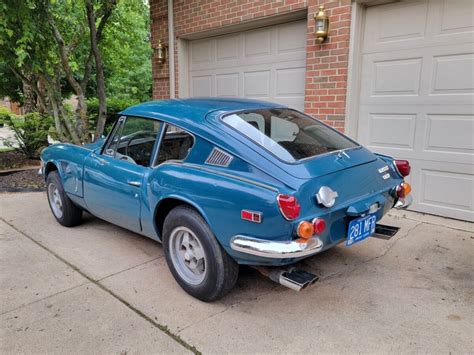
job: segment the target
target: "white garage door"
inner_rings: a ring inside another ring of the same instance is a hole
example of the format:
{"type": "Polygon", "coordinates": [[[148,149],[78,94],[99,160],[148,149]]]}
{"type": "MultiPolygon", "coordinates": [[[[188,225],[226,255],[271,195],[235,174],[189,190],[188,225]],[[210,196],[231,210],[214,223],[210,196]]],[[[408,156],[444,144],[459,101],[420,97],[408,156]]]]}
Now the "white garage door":
{"type": "Polygon", "coordinates": [[[362,65],[358,130],[358,140],[375,151],[396,157],[408,159],[412,165],[411,181],[414,191],[415,202],[412,208],[419,211],[473,221],[474,179],[474,74],[474,0],[433,0],[428,1],[408,1],[376,6],[367,9],[362,54],[362,65]]]}
{"type": "Polygon", "coordinates": [[[189,92],[190,96],[244,97],[281,103],[302,110],[304,105],[305,66],[306,52],[306,21],[303,20],[227,35],[192,41],[189,46],[189,92]]]}

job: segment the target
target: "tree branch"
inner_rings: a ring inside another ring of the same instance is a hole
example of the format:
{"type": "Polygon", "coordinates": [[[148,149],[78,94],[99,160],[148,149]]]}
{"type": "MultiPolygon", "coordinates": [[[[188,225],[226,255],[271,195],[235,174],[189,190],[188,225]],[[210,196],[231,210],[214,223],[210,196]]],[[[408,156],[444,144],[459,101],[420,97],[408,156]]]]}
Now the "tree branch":
{"type": "Polygon", "coordinates": [[[47,16],[48,22],[52,28],[54,37],[58,45],[59,49],[60,58],[63,69],[66,75],[66,78],[73,89],[78,96],[83,95],[82,89],[80,85],[76,80],[73,75],[73,73],[68,61],[68,54],[66,48],[65,43],[59,31],[53,18],[49,12],[47,12],[47,16]]]}
{"type": "MultiPolygon", "coordinates": [[[[112,13],[112,11],[118,1],[113,0],[110,5],[111,6],[101,8],[99,16],[96,16],[96,18],[101,17],[96,31],[96,39],[98,45],[101,41],[104,29],[107,22],[112,13]]],[[[85,64],[84,76],[80,82],[81,88],[85,91],[90,78],[91,73],[92,69],[92,61],[94,58],[92,47],[87,58],[85,64]]]]}

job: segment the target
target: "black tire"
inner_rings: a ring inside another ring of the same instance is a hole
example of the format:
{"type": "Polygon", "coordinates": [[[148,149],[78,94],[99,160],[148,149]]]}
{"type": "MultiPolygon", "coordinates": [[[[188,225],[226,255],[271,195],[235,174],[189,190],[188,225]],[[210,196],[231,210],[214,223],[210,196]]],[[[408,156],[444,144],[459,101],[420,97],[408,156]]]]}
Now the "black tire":
{"type": "Polygon", "coordinates": [[[62,225],[68,227],[72,227],[77,225],[82,222],[82,209],[76,206],[69,198],[65,192],[60,179],[59,175],[57,171],[53,171],[48,174],[46,181],[46,184],[48,201],[51,211],[56,220],[62,225]],[[60,215],[54,210],[52,198],[50,191],[50,188],[54,188],[54,186],[57,190],[57,194],[61,201],[62,214],[60,215]]]}
{"type": "Polygon", "coordinates": [[[178,284],[190,295],[205,302],[213,301],[223,297],[233,288],[238,278],[239,266],[225,251],[220,245],[201,215],[191,208],[186,206],[179,206],[170,211],[164,222],[163,233],[163,243],[166,260],[170,270],[178,284]],[[204,279],[198,284],[192,284],[188,282],[182,277],[178,271],[179,265],[176,265],[171,254],[173,252],[170,240],[172,232],[181,228],[185,228],[190,230],[198,240],[204,251],[206,263],[203,274],[204,279]]]}

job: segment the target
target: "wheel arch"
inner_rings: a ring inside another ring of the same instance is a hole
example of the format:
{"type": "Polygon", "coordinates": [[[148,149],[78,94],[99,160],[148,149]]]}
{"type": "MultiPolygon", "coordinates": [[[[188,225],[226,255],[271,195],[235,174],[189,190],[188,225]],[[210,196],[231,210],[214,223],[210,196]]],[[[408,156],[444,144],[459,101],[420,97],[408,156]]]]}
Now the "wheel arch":
{"type": "Polygon", "coordinates": [[[59,169],[59,164],[53,161],[47,161],[49,162],[45,163],[44,172],[44,178],[46,179],[49,173],[53,171],[58,171],[58,173],[60,176],[61,178],[61,173],[59,169]]]}
{"type": "Polygon", "coordinates": [[[210,227],[209,221],[206,215],[202,209],[195,202],[181,196],[173,195],[169,195],[159,201],[154,210],[153,220],[154,226],[158,236],[162,241],[162,234],[164,221],[171,210],[179,206],[187,206],[195,210],[205,221],[210,227]]]}

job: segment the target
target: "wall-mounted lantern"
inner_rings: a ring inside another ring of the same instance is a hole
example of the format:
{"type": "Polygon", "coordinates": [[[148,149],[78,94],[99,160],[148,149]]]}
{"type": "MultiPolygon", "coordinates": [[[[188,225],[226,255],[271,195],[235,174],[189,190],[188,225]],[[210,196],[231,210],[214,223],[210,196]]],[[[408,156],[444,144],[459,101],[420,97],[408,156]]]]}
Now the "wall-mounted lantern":
{"type": "Polygon", "coordinates": [[[166,62],[167,54],[167,46],[164,44],[163,44],[161,40],[158,40],[158,44],[157,45],[154,49],[155,57],[157,60],[158,64],[163,64],[166,62]]]}
{"type": "Polygon", "coordinates": [[[328,36],[329,32],[329,16],[326,15],[324,10],[324,6],[319,6],[319,10],[315,16],[314,15],[315,25],[315,34],[317,42],[320,44],[324,42],[328,36]]]}

